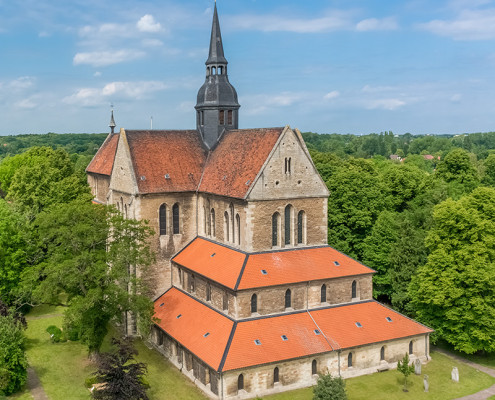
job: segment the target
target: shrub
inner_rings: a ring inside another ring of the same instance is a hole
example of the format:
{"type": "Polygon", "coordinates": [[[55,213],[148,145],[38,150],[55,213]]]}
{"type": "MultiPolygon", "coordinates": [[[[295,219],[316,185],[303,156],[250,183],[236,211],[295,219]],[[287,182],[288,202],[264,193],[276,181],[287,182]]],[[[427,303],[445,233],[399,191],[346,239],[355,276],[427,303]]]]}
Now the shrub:
{"type": "Polygon", "coordinates": [[[25,384],[27,377],[27,361],[24,348],[25,340],[22,323],[16,321],[12,315],[0,316],[0,395],[9,395],[19,390],[25,384]]]}
{"type": "Polygon", "coordinates": [[[325,374],[320,374],[318,380],[317,385],[313,389],[313,400],[347,400],[347,395],[345,389],[345,384],[344,380],[340,377],[333,378],[329,373],[325,374]]]}
{"type": "Polygon", "coordinates": [[[66,342],[67,340],[67,335],[59,328],[54,325],[51,325],[47,327],[46,331],[50,334],[52,342],[56,343],[61,342],[66,342]]]}

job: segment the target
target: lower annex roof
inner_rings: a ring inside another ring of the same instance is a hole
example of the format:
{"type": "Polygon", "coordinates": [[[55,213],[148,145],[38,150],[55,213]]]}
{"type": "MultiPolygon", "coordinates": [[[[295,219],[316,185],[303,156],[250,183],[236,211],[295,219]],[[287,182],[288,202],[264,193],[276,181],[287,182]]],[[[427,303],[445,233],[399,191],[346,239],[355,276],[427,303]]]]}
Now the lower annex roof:
{"type": "Polygon", "coordinates": [[[158,326],[174,339],[208,365],[218,371],[226,371],[266,364],[374,343],[426,334],[433,331],[429,328],[416,322],[372,300],[336,306],[331,306],[315,310],[303,310],[285,314],[235,321],[177,288],[173,287],[155,301],[155,317],[159,319],[158,326]]]}
{"type": "Polygon", "coordinates": [[[315,247],[295,248],[257,253],[245,253],[241,251],[203,238],[198,237],[171,259],[177,264],[233,290],[240,290],[310,281],[336,278],[374,273],[375,271],[327,245],[315,247]]]}

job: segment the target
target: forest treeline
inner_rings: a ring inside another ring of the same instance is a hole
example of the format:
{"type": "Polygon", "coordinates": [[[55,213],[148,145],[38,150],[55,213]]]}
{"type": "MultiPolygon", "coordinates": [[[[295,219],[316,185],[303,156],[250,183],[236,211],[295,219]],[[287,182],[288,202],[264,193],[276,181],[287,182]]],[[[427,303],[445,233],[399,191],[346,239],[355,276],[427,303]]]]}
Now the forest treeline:
{"type": "MultiPolygon", "coordinates": [[[[427,136],[397,135],[388,132],[363,136],[303,134],[314,162],[330,192],[328,203],[328,240],[330,245],[374,269],[374,297],[435,329],[434,338],[443,338],[463,353],[495,352],[495,197],[495,133],[480,133],[458,136],[427,136]]],[[[109,322],[121,318],[123,311],[132,310],[144,321],[151,321],[149,300],[145,297],[136,297],[125,289],[130,285],[147,285],[127,274],[131,265],[149,265],[154,257],[145,244],[151,232],[144,224],[124,219],[112,208],[92,205],[84,170],[107,134],[49,135],[28,135],[0,137],[0,301],[17,309],[23,304],[54,303],[65,297],[68,306],[64,321],[65,331],[87,344],[90,351],[98,351],[109,322]],[[114,276],[107,274],[107,263],[112,264],[114,276]],[[114,234],[109,248],[107,237],[114,234]]]]}

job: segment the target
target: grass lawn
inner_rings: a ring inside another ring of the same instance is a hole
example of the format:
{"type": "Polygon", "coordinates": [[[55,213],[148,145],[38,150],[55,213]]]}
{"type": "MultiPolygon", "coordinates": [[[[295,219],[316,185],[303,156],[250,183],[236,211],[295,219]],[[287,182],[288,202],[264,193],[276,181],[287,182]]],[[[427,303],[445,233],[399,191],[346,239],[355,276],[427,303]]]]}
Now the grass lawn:
{"type": "Polygon", "coordinates": [[[490,367],[495,368],[495,353],[474,354],[468,355],[454,350],[453,346],[445,342],[438,342],[437,346],[457,355],[479,364],[490,367]]]}
{"type": "MultiPolygon", "coordinates": [[[[443,354],[432,352],[432,361],[422,367],[422,373],[429,375],[430,389],[429,393],[423,393],[423,376],[411,375],[408,380],[409,393],[402,392],[403,382],[403,376],[395,370],[345,380],[349,400],[383,400],[422,399],[449,400],[477,392],[495,384],[495,379],[475,369],[455,361],[443,354]],[[459,370],[460,382],[455,384],[451,379],[450,374],[453,366],[457,366],[459,370]]],[[[312,389],[308,388],[266,397],[265,400],[312,400],[312,389]]]]}
{"type": "MultiPolygon", "coordinates": [[[[61,327],[64,307],[42,306],[34,309],[27,315],[28,327],[26,332],[27,340],[27,356],[30,364],[35,370],[48,397],[52,400],[90,400],[89,390],[84,386],[84,381],[95,369],[94,364],[88,360],[86,347],[78,342],[52,343],[46,329],[50,325],[61,327]]],[[[139,339],[136,343],[136,347],[139,352],[137,360],[148,364],[148,374],[146,378],[151,387],[148,393],[151,400],[202,400],[206,399],[193,383],[186,378],[162,356],[153,350],[148,349],[139,339]]],[[[32,400],[32,396],[25,390],[24,392],[8,397],[8,400],[32,400]]],[[[108,341],[104,346],[104,350],[108,349],[108,341]]]]}

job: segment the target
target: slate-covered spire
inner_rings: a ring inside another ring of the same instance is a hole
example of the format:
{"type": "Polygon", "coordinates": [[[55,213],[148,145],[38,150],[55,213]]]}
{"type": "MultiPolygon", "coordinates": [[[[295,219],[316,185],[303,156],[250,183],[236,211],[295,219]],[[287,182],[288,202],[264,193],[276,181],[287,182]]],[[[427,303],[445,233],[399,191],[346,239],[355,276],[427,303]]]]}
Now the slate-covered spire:
{"type": "Polygon", "coordinates": [[[224,53],[222,40],[216,4],[216,1],[215,3],[213,19],[208,60],[206,61],[206,65],[215,64],[226,64],[228,63],[224,56],[224,53]]]}
{"type": "Polygon", "coordinates": [[[113,109],[112,107],[111,113],[111,117],[110,121],[109,126],[111,128],[111,132],[113,135],[114,131],[114,130],[116,126],[116,124],[114,118],[113,109]]]}
{"type": "Polygon", "coordinates": [[[206,77],[204,83],[198,92],[196,108],[197,112],[197,128],[201,135],[206,146],[210,149],[216,145],[224,130],[238,128],[238,115],[239,105],[235,88],[230,84],[227,73],[227,62],[224,53],[217,8],[215,2],[210,42],[209,55],[206,63],[206,77]]]}

